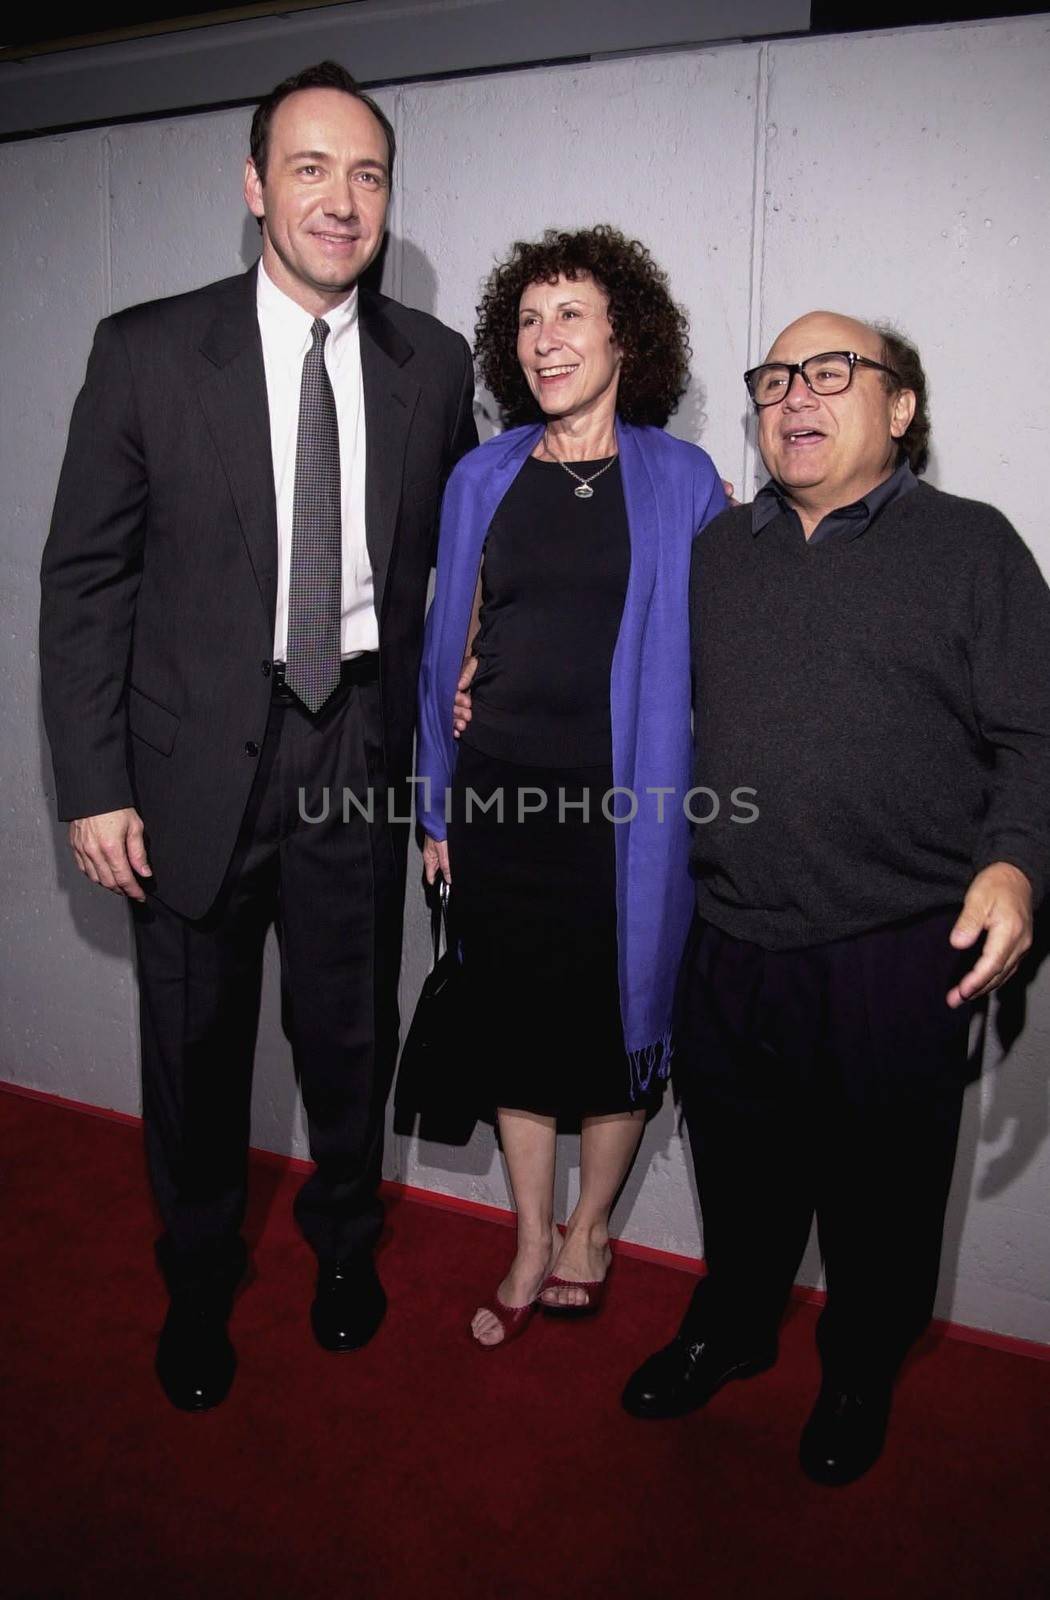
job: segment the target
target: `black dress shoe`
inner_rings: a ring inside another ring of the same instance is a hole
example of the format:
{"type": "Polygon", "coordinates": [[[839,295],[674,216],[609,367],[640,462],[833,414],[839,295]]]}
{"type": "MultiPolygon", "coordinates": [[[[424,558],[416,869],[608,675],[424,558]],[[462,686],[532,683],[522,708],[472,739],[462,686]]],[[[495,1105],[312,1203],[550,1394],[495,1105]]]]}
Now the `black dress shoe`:
{"type": "Polygon", "coordinates": [[[753,1376],[771,1367],[776,1359],[776,1342],[751,1351],[681,1333],[672,1342],[649,1358],[629,1379],[622,1396],[622,1406],[637,1418],[664,1419],[681,1416],[702,1406],[729,1380],[753,1376]]]}
{"type": "Polygon", "coordinates": [[[318,1344],[326,1350],[338,1352],[360,1348],[371,1339],[382,1321],[387,1305],[386,1296],[370,1256],[321,1263],[318,1274],[316,1294],[311,1309],[311,1325],[318,1344]]]}
{"type": "Polygon", "coordinates": [[[172,1406],[185,1411],[204,1411],[220,1404],[229,1392],[236,1369],[236,1355],[227,1333],[226,1324],[230,1308],[229,1298],[183,1292],[173,1297],[158,1343],[154,1370],[172,1406]]]}
{"type": "Polygon", "coordinates": [[[885,1383],[847,1388],[824,1385],[801,1437],[799,1455],[803,1470],[813,1481],[825,1485],[845,1485],[860,1477],[876,1462],[882,1451],[891,1402],[891,1386],[885,1383]]]}

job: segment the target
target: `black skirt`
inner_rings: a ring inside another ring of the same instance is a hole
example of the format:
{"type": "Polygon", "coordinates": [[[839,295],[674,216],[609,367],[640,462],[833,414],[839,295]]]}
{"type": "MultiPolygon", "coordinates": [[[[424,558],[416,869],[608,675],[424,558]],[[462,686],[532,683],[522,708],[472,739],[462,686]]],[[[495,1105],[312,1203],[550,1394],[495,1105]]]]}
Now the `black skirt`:
{"type": "Polygon", "coordinates": [[[496,759],[462,744],[454,780],[449,828],[454,934],[461,951],[472,1060],[470,1076],[482,1111],[497,1107],[572,1118],[654,1108],[664,1085],[654,1077],[648,1096],[634,1100],[622,1028],[617,967],[614,824],[604,816],[601,802],[612,786],[611,764],[581,768],[538,768],[496,759]]]}

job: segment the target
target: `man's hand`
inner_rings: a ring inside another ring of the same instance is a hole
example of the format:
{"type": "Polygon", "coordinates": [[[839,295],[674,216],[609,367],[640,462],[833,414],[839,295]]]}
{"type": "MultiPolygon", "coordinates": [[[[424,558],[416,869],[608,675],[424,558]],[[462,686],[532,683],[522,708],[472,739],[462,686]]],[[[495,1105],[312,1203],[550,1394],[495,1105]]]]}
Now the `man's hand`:
{"type": "Polygon", "coordinates": [[[128,808],[73,820],[69,826],[69,842],[79,868],[92,882],[136,901],[145,901],[145,893],[135,876],[148,877],[152,875],[145,852],[143,822],[136,809],[128,808]]]}
{"type": "Polygon", "coordinates": [[[430,886],[436,881],[439,871],[446,884],[451,884],[448,848],[447,841],[438,841],[425,834],[423,849],[423,862],[426,881],[430,886]]]}
{"type": "Polygon", "coordinates": [[[472,655],[466,658],[458,681],[453,710],[453,736],[458,739],[472,718],[472,700],[469,690],[478,665],[478,659],[472,655]]]}
{"type": "Polygon", "coordinates": [[[721,482],[728,503],[731,508],[739,508],[740,502],[735,499],[735,487],[732,482],[723,479],[721,482]]]}
{"type": "Polygon", "coordinates": [[[1019,869],[1007,863],[997,862],[979,872],[972,881],[961,912],[951,932],[950,943],[958,950],[969,949],[985,933],[983,949],[975,965],[947,995],[947,1003],[952,1008],[989,993],[1010,978],[1032,943],[1032,894],[1030,881],[1019,869]]]}

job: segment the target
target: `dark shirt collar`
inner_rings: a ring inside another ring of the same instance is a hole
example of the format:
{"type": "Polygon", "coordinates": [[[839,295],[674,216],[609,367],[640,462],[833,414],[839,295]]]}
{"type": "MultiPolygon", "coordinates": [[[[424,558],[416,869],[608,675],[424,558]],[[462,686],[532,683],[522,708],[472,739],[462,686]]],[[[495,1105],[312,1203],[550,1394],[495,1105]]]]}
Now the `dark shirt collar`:
{"type": "MultiPolygon", "coordinates": [[[[854,503],[834,510],[822,519],[807,542],[811,545],[831,539],[854,538],[865,532],[882,510],[902,495],[917,487],[918,481],[905,458],[888,478],[854,503]]],[[[801,532],[801,524],[782,486],[772,478],[757,494],[752,504],[752,532],[756,535],[784,512],[793,517],[801,532]]]]}

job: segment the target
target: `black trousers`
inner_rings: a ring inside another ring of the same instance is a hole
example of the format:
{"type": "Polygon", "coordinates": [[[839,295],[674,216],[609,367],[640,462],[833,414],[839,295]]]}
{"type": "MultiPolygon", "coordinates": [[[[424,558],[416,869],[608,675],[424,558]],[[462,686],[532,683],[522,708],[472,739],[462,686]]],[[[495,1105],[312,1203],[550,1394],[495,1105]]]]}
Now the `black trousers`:
{"type": "Polygon", "coordinates": [[[296,1220],[319,1259],[337,1259],[373,1248],[381,1228],[380,1178],[384,1105],[395,1061],[402,893],[389,823],[378,683],[364,671],[345,680],[316,717],[288,697],[273,704],[253,790],[229,872],[214,909],[202,921],[188,922],[154,899],[133,907],[140,984],[144,1120],[151,1179],[165,1229],[157,1251],[170,1288],[239,1274],[245,1257],[239,1231],[245,1211],[252,1075],[266,933],[273,922],[280,947],[283,1021],[292,1046],[316,1169],[300,1188],[295,1205],[296,1220]],[[345,787],[374,812],[371,823],[343,796],[345,787]]]}
{"type": "Polygon", "coordinates": [[[825,1372],[834,1381],[889,1379],[931,1316],[938,1274],[945,1207],[953,1170],[967,1065],[970,1005],[950,1011],[944,996],[975,959],[972,952],[954,952],[947,940],[957,912],[946,911],[802,951],[769,952],[700,923],[689,942],[681,991],[681,1049],[676,1071],[696,1170],[708,1276],[699,1282],[684,1324],[691,1330],[718,1330],[747,1346],[772,1341],[816,1216],[828,1291],[817,1334],[825,1372]]]}

